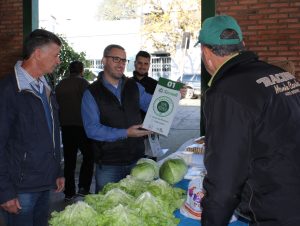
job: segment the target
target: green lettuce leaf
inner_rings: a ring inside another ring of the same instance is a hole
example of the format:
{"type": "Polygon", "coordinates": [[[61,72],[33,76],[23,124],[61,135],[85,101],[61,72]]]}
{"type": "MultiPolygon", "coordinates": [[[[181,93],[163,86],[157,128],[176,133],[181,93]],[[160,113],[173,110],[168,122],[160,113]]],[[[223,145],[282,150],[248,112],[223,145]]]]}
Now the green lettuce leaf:
{"type": "Polygon", "coordinates": [[[113,188],[113,189],[109,191],[104,195],[103,194],[87,195],[85,198],[85,202],[87,203],[94,208],[97,212],[98,213],[102,213],[106,210],[111,209],[121,204],[125,206],[126,206],[133,202],[134,201],[134,197],[133,197],[122,190],[118,188],[113,188]]]}
{"type": "Polygon", "coordinates": [[[168,203],[171,210],[171,211],[175,211],[177,209],[181,207],[184,202],[186,197],[186,191],[180,188],[175,188],[171,186],[166,182],[164,180],[158,179],[148,184],[147,189],[153,196],[158,197],[164,201],[164,202],[168,203]]]}
{"type": "Polygon", "coordinates": [[[136,164],[137,164],[137,165],[145,162],[150,164],[154,167],[155,171],[155,178],[158,178],[159,176],[159,166],[157,162],[151,159],[147,158],[142,158],[138,160],[136,164]]]}
{"type": "Polygon", "coordinates": [[[101,193],[104,194],[106,193],[113,188],[118,188],[135,197],[137,197],[145,191],[147,187],[148,183],[137,179],[129,175],[127,177],[121,180],[117,183],[110,183],[105,186],[104,187],[101,193]]]}
{"type": "Polygon", "coordinates": [[[124,206],[120,204],[112,209],[105,211],[102,215],[101,214],[97,220],[98,226],[148,226],[147,224],[143,222],[143,220],[137,213],[137,212],[124,206]]]}
{"type": "Polygon", "coordinates": [[[177,159],[168,159],[164,161],[160,168],[159,173],[160,178],[164,180],[170,184],[174,184],[182,180],[188,170],[188,167],[184,160],[179,158],[175,158],[177,159]]]}
{"type": "Polygon", "coordinates": [[[87,203],[80,201],[76,203],[68,206],[63,210],[64,211],[58,212],[55,211],[51,213],[51,217],[49,221],[49,225],[52,226],[98,226],[97,221],[97,212],[90,206],[87,203]]]}
{"type": "Polygon", "coordinates": [[[144,162],[137,165],[131,170],[131,174],[129,174],[133,177],[143,181],[150,181],[154,180],[156,174],[155,169],[155,167],[151,164],[147,162],[144,162]]]}
{"type": "Polygon", "coordinates": [[[149,192],[145,192],[139,196],[129,207],[134,210],[138,212],[138,213],[144,220],[149,226],[160,225],[166,226],[165,225],[175,226],[179,223],[179,219],[176,219],[173,214],[173,212],[169,206],[170,205],[166,202],[157,197],[155,197],[149,192]]]}

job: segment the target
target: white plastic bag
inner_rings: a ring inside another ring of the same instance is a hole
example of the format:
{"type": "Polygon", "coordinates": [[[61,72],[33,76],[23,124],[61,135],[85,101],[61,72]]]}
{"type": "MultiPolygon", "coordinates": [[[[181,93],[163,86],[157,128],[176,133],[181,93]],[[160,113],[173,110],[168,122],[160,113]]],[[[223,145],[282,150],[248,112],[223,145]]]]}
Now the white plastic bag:
{"type": "Polygon", "coordinates": [[[162,150],[159,141],[158,134],[150,134],[152,135],[148,135],[148,138],[144,140],[145,146],[145,153],[147,156],[156,157],[160,157],[165,154],[165,152],[163,148],[162,150]]]}
{"type": "Polygon", "coordinates": [[[198,220],[202,219],[201,218],[201,199],[202,199],[204,195],[202,186],[203,178],[204,177],[198,177],[190,181],[187,192],[187,198],[185,202],[181,208],[180,209],[181,214],[182,214],[187,217],[198,220]]]}
{"type": "MultiPolygon", "coordinates": [[[[190,181],[189,184],[187,192],[187,198],[185,202],[180,209],[180,213],[187,217],[198,220],[202,219],[201,218],[202,211],[201,206],[201,201],[204,196],[203,184],[204,174],[190,181]]],[[[233,215],[230,221],[230,223],[237,220],[237,218],[233,215]]]]}

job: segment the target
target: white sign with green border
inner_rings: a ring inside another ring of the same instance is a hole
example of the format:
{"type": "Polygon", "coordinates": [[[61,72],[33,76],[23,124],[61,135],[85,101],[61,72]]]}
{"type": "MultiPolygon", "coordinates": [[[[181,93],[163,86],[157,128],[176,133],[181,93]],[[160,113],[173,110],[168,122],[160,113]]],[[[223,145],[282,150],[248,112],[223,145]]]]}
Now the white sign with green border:
{"type": "Polygon", "coordinates": [[[179,100],[181,99],[180,90],[184,84],[177,82],[164,78],[159,78],[158,85],[157,85],[150,104],[145,118],[143,124],[143,128],[147,129],[154,132],[167,136],[171,127],[174,118],[179,104],[179,100]]]}

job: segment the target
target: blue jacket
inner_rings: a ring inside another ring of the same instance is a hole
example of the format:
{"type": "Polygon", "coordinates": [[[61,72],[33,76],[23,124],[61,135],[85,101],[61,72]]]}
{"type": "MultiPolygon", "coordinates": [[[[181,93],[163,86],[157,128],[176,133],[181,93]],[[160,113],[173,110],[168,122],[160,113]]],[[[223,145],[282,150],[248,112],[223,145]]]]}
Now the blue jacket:
{"type": "Polygon", "coordinates": [[[61,159],[60,152],[60,141],[58,117],[58,107],[54,95],[49,87],[47,89],[47,94],[50,99],[50,107],[53,113],[53,134],[50,134],[41,98],[37,95],[29,88],[20,84],[19,76],[15,73],[5,77],[0,80],[0,204],[17,197],[17,193],[30,192],[35,192],[48,190],[54,187],[56,179],[62,176],[60,164],[61,159]]]}

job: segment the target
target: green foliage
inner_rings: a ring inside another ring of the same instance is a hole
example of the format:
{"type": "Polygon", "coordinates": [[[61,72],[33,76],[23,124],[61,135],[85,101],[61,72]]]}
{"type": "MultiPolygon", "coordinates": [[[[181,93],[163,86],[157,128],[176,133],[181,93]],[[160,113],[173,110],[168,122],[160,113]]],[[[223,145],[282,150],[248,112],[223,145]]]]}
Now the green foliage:
{"type": "Polygon", "coordinates": [[[182,36],[184,32],[190,32],[192,38],[197,37],[200,26],[201,20],[201,0],[192,0],[188,1],[174,0],[170,0],[166,7],[163,8],[161,2],[158,0],[151,0],[150,3],[152,5],[152,9],[149,13],[144,16],[144,25],[142,29],[144,38],[147,40],[151,40],[152,45],[155,49],[160,50],[171,53],[171,54],[175,52],[176,48],[181,45],[182,40],[182,36]]]}
{"type": "MultiPolygon", "coordinates": [[[[94,81],[96,77],[90,70],[85,70],[83,76],[83,77],[89,81],[94,81]]],[[[85,64],[88,65],[88,64],[89,63],[85,64]]]]}
{"type": "MultiPolygon", "coordinates": [[[[86,68],[90,66],[88,61],[86,60],[85,56],[86,56],[84,52],[77,53],[69,44],[66,39],[66,38],[59,34],[56,35],[61,39],[62,43],[61,51],[60,54],[60,58],[61,62],[54,72],[48,75],[47,76],[48,81],[49,80],[53,87],[61,80],[66,77],[68,76],[68,70],[69,64],[73,61],[77,60],[83,62],[86,68]]],[[[93,76],[87,73],[86,75],[90,77],[92,77],[93,76]]]]}

